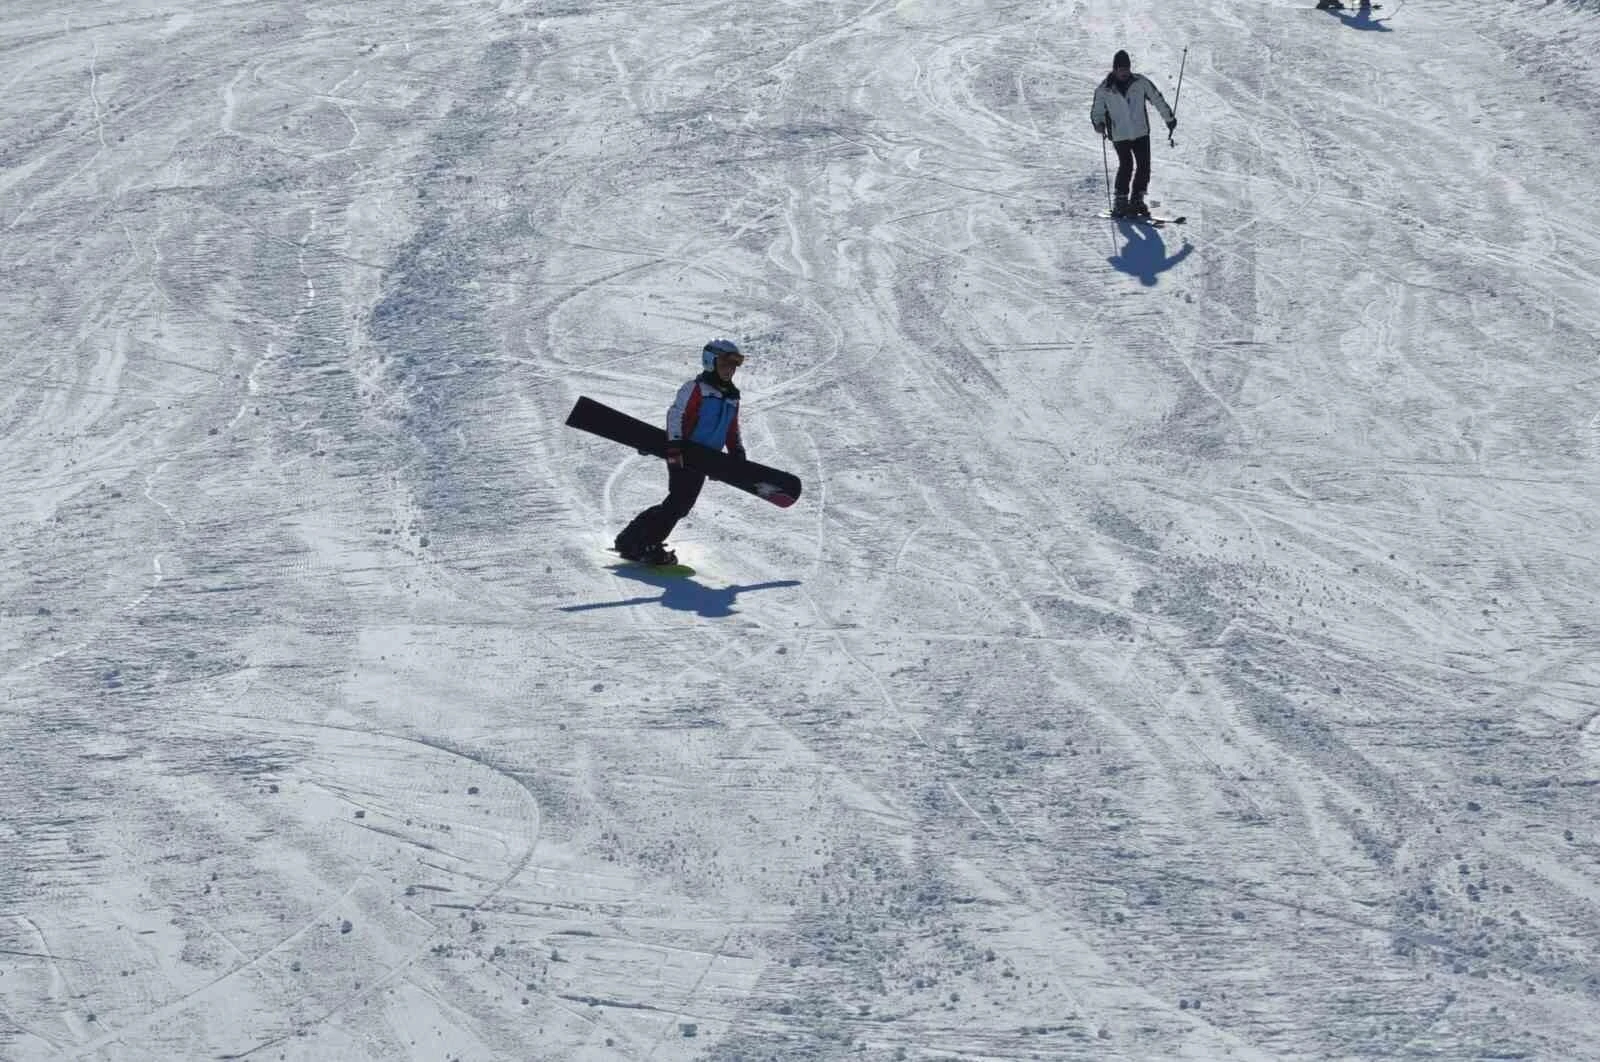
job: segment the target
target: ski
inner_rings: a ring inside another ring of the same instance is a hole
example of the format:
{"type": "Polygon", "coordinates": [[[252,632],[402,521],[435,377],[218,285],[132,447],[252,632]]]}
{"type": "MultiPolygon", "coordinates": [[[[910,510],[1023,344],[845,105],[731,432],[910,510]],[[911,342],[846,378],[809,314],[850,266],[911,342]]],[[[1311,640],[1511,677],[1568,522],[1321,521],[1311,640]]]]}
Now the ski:
{"type": "MultiPolygon", "coordinates": [[[[705,447],[689,444],[683,447],[685,464],[713,479],[754,495],[779,507],[786,508],[796,503],[802,491],[801,479],[791,473],[705,447]]],[[[565,421],[567,425],[631,447],[642,453],[665,458],[667,440],[665,430],[586,397],[579,397],[565,421]]]]}
{"type": "Polygon", "coordinates": [[[1097,216],[1102,219],[1126,221],[1145,224],[1158,228],[1170,224],[1184,224],[1187,220],[1186,214],[1173,217],[1154,215],[1147,216],[1129,215],[1116,215],[1108,211],[1100,211],[1097,216]]]}

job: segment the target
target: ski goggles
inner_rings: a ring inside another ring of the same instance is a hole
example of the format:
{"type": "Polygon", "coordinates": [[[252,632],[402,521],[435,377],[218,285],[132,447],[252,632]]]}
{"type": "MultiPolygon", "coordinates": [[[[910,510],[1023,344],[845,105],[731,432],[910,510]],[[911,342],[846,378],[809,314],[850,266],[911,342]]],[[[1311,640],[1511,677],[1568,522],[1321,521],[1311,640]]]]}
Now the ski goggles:
{"type": "Polygon", "coordinates": [[[710,342],[702,349],[702,366],[708,370],[716,360],[727,358],[736,366],[743,363],[744,357],[735,343],[726,339],[718,339],[710,342]]]}

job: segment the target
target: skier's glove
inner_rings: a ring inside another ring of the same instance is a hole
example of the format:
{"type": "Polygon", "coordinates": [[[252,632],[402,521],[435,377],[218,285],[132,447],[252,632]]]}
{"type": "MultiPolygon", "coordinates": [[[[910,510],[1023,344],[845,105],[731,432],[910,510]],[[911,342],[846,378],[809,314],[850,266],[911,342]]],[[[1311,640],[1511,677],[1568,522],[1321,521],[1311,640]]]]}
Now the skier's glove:
{"type": "Polygon", "coordinates": [[[682,468],[684,465],[684,453],[681,441],[677,440],[669,440],[667,444],[665,461],[670,465],[682,468]]]}
{"type": "Polygon", "coordinates": [[[1168,129],[1169,133],[1174,132],[1178,121],[1175,116],[1167,120],[1166,125],[1168,129]]]}
{"type": "Polygon", "coordinates": [[[1105,124],[1096,122],[1098,123],[1093,123],[1093,128],[1098,135],[1104,136],[1106,132],[1105,124]]]}
{"type": "Polygon", "coordinates": [[[746,449],[742,446],[737,446],[733,447],[729,447],[728,451],[731,456],[740,461],[747,461],[746,449]]]}

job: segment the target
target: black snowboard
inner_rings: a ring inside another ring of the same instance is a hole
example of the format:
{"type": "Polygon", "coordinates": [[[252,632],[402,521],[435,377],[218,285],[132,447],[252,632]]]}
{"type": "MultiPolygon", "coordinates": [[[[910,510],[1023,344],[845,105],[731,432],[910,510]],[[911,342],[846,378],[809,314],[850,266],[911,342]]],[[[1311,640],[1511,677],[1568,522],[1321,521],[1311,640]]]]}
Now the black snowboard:
{"type": "MultiPolygon", "coordinates": [[[[755,495],[780,507],[790,507],[799,497],[803,488],[800,479],[793,474],[702,446],[687,444],[684,448],[686,465],[704,473],[710,478],[755,495]]],[[[644,422],[587,397],[579,397],[565,422],[568,426],[589,432],[663,459],[666,454],[666,434],[664,429],[644,422]]]]}

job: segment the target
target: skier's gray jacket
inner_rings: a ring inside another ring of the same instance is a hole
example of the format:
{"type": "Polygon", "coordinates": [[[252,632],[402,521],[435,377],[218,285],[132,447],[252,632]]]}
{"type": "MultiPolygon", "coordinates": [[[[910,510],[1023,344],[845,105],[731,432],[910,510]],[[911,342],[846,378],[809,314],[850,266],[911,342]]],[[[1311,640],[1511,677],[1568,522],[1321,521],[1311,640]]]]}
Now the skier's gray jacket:
{"type": "Polygon", "coordinates": [[[1091,123],[1096,126],[1104,124],[1111,139],[1115,141],[1128,141],[1149,135],[1150,129],[1146,107],[1147,102],[1154,105],[1165,122],[1173,120],[1173,112],[1157,87],[1142,74],[1134,74],[1126,84],[1119,84],[1112,73],[1096,87],[1091,110],[1091,123]]]}

